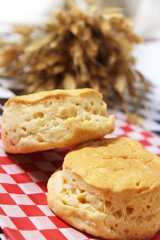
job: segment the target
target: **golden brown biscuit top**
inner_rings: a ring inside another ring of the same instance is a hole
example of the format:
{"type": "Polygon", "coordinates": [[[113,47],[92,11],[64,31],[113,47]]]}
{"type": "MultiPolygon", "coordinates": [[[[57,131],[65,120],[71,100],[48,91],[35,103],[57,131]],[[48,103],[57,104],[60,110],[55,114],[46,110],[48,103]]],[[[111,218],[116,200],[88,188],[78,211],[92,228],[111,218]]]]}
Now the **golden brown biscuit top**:
{"type": "Polygon", "coordinates": [[[117,192],[129,189],[135,190],[144,191],[148,189],[153,188],[160,184],[160,158],[151,153],[144,149],[140,143],[130,138],[124,137],[119,138],[105,139],[100,139],[92,141],[87,142],[79,145],[66,155],[63,166],[65,169],[69,169],[83,178],[84,181],[93,186],[107,191],[112,191],[117,192]]]}
{"type": "Polygon", "coordinates": [[[86,96],[92,96],[97,97],[100,99],[102,99],[102,95],[97,91],[93,89],[87,88],[83,88],[85,89],[81,89],[65,90],[60,90],[60,89],[49,91],[45,91],[37,93],[30,94],[28,95],[16,96],[11,98],[6,102],[5,106],[9,105],[11,103],[9,102],[24,103],[35,103],[38,101],[50,98],[52,97],[58,99],[62,97],[73,96],[79,97],[86,96]]]}

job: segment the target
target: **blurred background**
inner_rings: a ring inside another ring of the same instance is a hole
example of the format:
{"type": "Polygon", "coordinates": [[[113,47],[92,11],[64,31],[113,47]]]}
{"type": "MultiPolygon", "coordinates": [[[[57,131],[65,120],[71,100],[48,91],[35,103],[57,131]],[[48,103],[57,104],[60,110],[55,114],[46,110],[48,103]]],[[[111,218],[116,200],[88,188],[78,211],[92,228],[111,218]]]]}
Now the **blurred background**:
{"type": "MultiPolygon", "coordinates": [[[[98,0],[98,4],[102,6],[119,7],[123,9],[124,15],[131,18],[133,22],[134,32],[143,38],[145,42],[145,44],[136,47],[133,53],[137,59],[137,67],[148,79],[157,84],[160,85],[159,77],[160,75],[160,70],[159,66],[160,58],[160,0],[98,0]]],[[[53,12],[56,9],[60,8],[64,4],[64,0],[0,0],[0,38],[6,32],[11,32],[11,24],[20,25],[35,25],[39,26],[44,25],[48,18],[53,12]]],[[[80,7],[85,8],[85,2],[82,0],[76,0],[76,1],[80,7]]],[[[0,80],[0,84],[6,87],[11,84],[11,80],[10,82],[0,80]]],[[[93,3],[93,0],[87,0],[89,1],[93,3]]],[[[20,85],[16,87],[21,87],[20,85]]]]}
{"type": "MultiPolygon", "coordinates": [[[[133,20],[135,32],[147,40],[160,39],[160,0],[98,0],[99,5],[106,5],[110,6],[119,7],[123,9],[125,15],[131,17],[133,20]]],[[[64,2],[63,0],[20,0],[0,0],[0,23],[24,24],[27,25],[40,25],[46,22],[49,16],[53,11],[53,10],[62,6],[64,2]]],[[[81,7],[85,6],[83,0],[76,0],[81,7]]]]}
{"type": "MultiPolygon", "coordinates": [[[[122,8],[124,15],[132,19],[134,28],[134,32],[144,39],[144,44],[141,44],[135,47],[133,54],[136,58],[136,68],[151,82],[156,85],[160,86],[160,67],[159,69],[160,56],[160,0],[96,0],[100,6],[118,7],[122,8]]],[[[62,7],[64,3],[64,0],[0,0],[0,37],[2,37],[4,33],[11,33],[11,25],[40,26],[44,25],[48,18],[54,11],[54,10],[62,7]]],[[[22,87],[21,83],[15,84],[13,81],[1,78],[0,79],[0,86],[5,87],[3,88],[8,89],[14,85],[15,85],[17,89],[22,87]]],[[[78,6],[84,9],[86,5],[83,0],[76,0],[78,6]]],[[[95,2],[92,0],[86,0],[89,2],[95,2]]]]}

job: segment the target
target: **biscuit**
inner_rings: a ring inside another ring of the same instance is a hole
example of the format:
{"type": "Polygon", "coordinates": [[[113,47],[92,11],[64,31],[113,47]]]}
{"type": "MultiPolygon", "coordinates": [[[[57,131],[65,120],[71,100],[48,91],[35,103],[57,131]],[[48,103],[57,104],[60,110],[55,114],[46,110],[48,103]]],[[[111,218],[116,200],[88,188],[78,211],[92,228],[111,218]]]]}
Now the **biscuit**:
{"type": "Polygon", "coordinates": [[[26,153],[66,147],[75,144],[83,142],[87,140],[98,138],[114,130],[115,124],[113,115],[108,116],[106,112],[106,105],[102,99],[102,95],[95,90],[91,89],[79,89],[75,90],[58,90],[48,91],[22,96],[17,96],[9,99],[5,105],[5,109],[3,113],[2,124],[2,133],[3,147],[6,152],[13,153],[26,153]]]}
{"type": "Polygon", "coordinates": [[[160,158],[144,149],[141,144],[133,139],[123,137],[118,138],[93,140],[79,145],[66,155],[62,169],[55,172],[50,178],[48,182],[48,204],[55,214],[72,226],[78,229],[86,232],[96,237],[100,237],[105,239],[120,240],[142,240],[152,238],[160,228],[160,158]]]}

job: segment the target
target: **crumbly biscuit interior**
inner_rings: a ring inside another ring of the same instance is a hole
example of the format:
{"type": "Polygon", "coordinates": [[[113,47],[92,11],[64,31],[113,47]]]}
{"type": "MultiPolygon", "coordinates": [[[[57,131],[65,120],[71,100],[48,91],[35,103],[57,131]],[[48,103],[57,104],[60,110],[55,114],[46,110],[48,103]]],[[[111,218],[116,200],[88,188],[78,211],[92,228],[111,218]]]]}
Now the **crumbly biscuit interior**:
{"type": "Polygon", "coordinates": [[[3,131],[4,141],[8,139],[7,144],[13,147],[18,143],[24,143],[30,141],[31,144],[38,144],[42,145],[47,143],[49,147],[53,148],[53,144],[59,142],[63,142],[69,135],[71,138],[75,127],[84,127],[85,129],[89,129],[94,128],[94,130],[98,130],[100,135],[101,133],[103,136],[107,128],[109,132],[114,129],[109,129],[109,125],[113,125],[113,116],[107,116],[106,109],[106,104],[99,98],[89,97],[91,98],[71,97],[73,96],[62,97],[56,96],[50,99],[45,99],[37,103],[19,103],[19,105],[14,102],[10,102],[9,106],[7,106],[7,113],[4,112],[3,121],[3,131]]]}
{"type": "Polygon", "coordinates": [[[71,170],[63,169],[63,171],[57,172],[58,176],[57,179],[60,183],[58,189],[58,200],[62,208],[65,207],[73,209],[82,213],[85,217],[84,219],[79,217],[74,216],[75,221],[79,220],[79,226],[81,220],[85,222],[92,230],[99,224],[103,231],[108,233],[108,237],[119,239],[146,239],[147,236],[145,236],[146,229],[150,229],[150,232],[154,234],[158,231],[160,219],[160,213],[159,198],[160,190],[158,189],[153,192],[142,191],[138,185],[136,191],[125,192],[117,193],[104,192],[94,188],[85,183],[78,175],[74,174],[71,170]]]}

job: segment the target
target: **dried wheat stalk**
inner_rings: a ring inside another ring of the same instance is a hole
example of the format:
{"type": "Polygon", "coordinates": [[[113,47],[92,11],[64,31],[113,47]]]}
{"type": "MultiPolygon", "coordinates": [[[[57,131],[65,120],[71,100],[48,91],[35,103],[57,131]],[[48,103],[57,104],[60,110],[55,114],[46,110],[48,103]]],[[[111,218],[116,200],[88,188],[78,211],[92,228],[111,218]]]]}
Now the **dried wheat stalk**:
{"type": "MultiPolygon", "coordinates": [[[[139,99],[140,97],[138,93],[136,85],[140,86],[144,91],[148,90],[149,85],[140,72],[134,68],[135,60],[131,53],[134,45],[143,42],[133,31],[131,21],[127,18],[123,16],[122,12],[118,9],[109,8],[100,10],[96,7],[89,8],[85,11],[79,9],[74,1],[68,1],[65,6],[51,17],[44,28],[22,27],[15,27],[14,32],[21,35],[21,39],[17,42],[0,42],[0,68],[1,69],[0,75],[4,77],[11,77],[25,79],[27,83],[26,93],[28,93],[59,88],[69,89],[89,87],[94,88],[102,92],[103,96],[107,101],[110,97],[113,102],[117,100],[126,103],[126,94],[134,98],[139,99]]],[[[125,107],[126,112],[129,110],[125,107]]]]}

